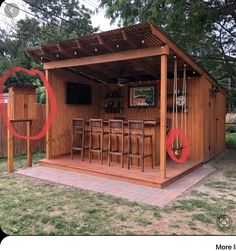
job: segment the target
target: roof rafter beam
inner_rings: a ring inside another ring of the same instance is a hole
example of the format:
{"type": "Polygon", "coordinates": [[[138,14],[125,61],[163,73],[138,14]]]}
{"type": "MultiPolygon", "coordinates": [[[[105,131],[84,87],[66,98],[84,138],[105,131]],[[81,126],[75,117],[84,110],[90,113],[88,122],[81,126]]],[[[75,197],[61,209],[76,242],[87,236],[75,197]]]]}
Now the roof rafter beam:
{"type": "Polygon", "coordinates": [[[96,82],[105,84],[107,82],[105,82],[101,80],[96,77],[96,78],[78,69],[74,68],[70,68],[72,67],[68,68],[65,68],[65,70],[72,72],[78,75],[83,78],[87,79],[94,82],[94,81],[96,82]]]}
{"type": "MultiPolygon", "coordinates": [[[[150,69],[150,68],[139,63],[134,61],[132,61],[133,64],[141,68],[146,72],[152,76],[156,78],[158,78],[157,74],[150,69]]],[[[137,45],[130,40],[127,33],[124,31],[122,31],[122,34],[123,38],[131,47],[136,49],[137,47],[137,45]]]]}
{"type": "Polygon", "coordinates": [[[110,76],[106,74],[107,73],[100,70],[97,68],[93,69],[95,68],[91,68],[88,66],[81,66],[76,69],[82,70],[81,71],[86,73],[92,76],[95,76],[101,79],[103,78],[108,79],[110,76]]]}
{"type": "Polygon", "coordinates": [[[146,72],[152,76],[156,78],[160,78],[159,77],[155,72],[155,70],[154,72],[151,68],[150,70],[150,67],[146,66],[139,62],[135,61],[131,61],[133,64],[141,68],[146,72]]]}
{"type": "Polygon", "coordinates": [[[58,60],[58,59],[55,54],[54,54],[51,52],[46,48],[42,46],[40,48],[42,58],[43,57],[50,58],[52,60],[58,60]]]}
{"type": "MultiPolygon", "coordinates": [[[[96,65],[95,68],[98,73],[101,74],[105,77],[107,77],[106,70],[109,70],[107,71],[112,72],[112,77],[117,78],[119,77],[109,65],[106,65],[104,69],[104,67],[100,67],[103,65],[96,65]]],[[[92,67],[92,71],[94,68],[95,67],[92,67]]]]}
{"type": "Polygon", "coordinates": [[[187,55],[181,49],[177,47],[175,43],[174,43],[165,35],[151,22],[150,23],[151,31],[153,35],[154,35],[160,39],[165,43],[169,44],[171,48],[171,49],[174,53],[180,57],[187,63],[197,71],[202,74],[203,72],[197,64],[187,55]]]}
{"type": "Polygon", "coordinates": [[[122,29],[122,34],[123,40],[127,42],[131,47],[136,48],[137,48],[136,44],[133,43],[129,38],[127,33],[123,30],[122,29]]]}
{"type": "MultiPolygon", "coordinates": [[[[141,78],[140,79],[141,75],[140,77],[135,71],[132,71],[132,76],[131,77],[139,81],[141,78]]],[[[128,69],[130,67],[127,63],[126,65],[126,61],[125,64],[128,69]]]]}
{"type": "Polygon", "coordinates": [[[41,59],[39,55],[38,55],[32,51],[26,51],[26,53],[29,58],[33,58],[37,60],[41,59]]]}
{"type": "Polygon", "coordinates": [[[111,43],[106,42],[102,36],[100,35],[97,36],[99,44],[106,48],[108,51],[113,52],[115,51],[110,44],[111,43]]]}
{"type": "Polygon", "coordinates": [[[44,69],[52,69],[70,67],[86,65],[98,64],[105,63],[121,61],[144,58],[146,57],[157,56],[166,54],[167,56],[169,53],[169,47],[167,46],[164,46],[160,47],[154,47],[138,49],[126,51],[118,52],[111,53],[107,54],[91,56],[79,58],[67,59],[58,61],[50,62],[44,64],[44,69]]]}
{"type": "Polygon", "coordinates": [[[165,34],[151,21],[147,22],[149,23],[151,30],[152,34],[159,38],[161,40],[165,43],[168,44],[173,52],[180,57],[196,71],[201,75],[202,75],[209,81],[214,85],[216,85],[225,93],[213,77],[212,77],[195,62],[195,60],[188,55],[181,49],[165,34]]]}
{"type": "Polygon", "coordinates": [[[83,51],[85,54],[92,56],[93,54],[88,50],[87,50],[81,42],[81,41],[77,39],[76,42],[76,44],[79,50],[83,51]]]}
{"type": "Polygon", "coordinates": [[[74,54],[66,49],[59,43],[57,43],[57,47],[59,52],[63,55],[70,58],[75,56],[74,55],[74,54]]]}

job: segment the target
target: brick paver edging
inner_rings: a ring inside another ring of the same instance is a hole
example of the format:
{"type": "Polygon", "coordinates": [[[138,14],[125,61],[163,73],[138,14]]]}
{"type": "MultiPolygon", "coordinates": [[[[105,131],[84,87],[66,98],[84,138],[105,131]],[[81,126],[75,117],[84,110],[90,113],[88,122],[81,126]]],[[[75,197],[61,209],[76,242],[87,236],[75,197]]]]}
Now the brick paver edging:
{"type": "Polygon", "coordinates": [[[207,165],[203,165],[203,166],[182,178],[170,185],[162,189],[153,188],[134,184],[128,183],[121,181],[83,174],[75,172],[61,170],[52,168],[36,166],[36,167],[29,168],[17,170],[15,173],[35,178],[60,184],[88,190],[126,199],[151,205],[155,205],[160,207],[164,207],[169,203],[174,200],[184,192],[190,188],[215,170],[215,169],[207,165]]]}

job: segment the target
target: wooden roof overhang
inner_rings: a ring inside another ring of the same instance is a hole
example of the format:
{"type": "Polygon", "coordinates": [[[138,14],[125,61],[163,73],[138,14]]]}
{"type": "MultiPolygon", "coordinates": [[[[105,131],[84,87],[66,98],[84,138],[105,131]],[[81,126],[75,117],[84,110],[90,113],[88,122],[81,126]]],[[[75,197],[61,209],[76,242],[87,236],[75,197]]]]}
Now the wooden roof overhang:
{"type": "Polygon", "coordinates": [[[139,81],[160,79],[160,55],[168,55],[168,78],[173,78],[174,64],[175,57],[177,58],[178,66],[178,76],[181,77],[185,63],[187,68],[187,76],[198,76],[203,75],[214,85],[222,91],[222,89],[215,79],[204,70],[188,55],[181,49],[159,28],[152,22],[147,22],[113,30],[90,35],[83,36],[76,39],[56,42],[40,46],[27,50],[28,56],[42,61],[46,70],[53,69],[66,68],[74,71],[81,75],[91,78],[101,83],[117,83],[120,79],[124,79],[128,82],[134,82],[139,81]]]}

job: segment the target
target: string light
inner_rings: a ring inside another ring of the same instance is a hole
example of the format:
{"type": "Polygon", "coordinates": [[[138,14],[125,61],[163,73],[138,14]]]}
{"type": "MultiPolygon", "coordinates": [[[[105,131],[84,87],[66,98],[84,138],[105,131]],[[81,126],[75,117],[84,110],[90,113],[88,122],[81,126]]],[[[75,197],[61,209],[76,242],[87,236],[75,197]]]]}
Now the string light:
{"type": "Polygon", "coordinates": [[[97,52],[99,50],[95,47],[94,51],[97,52]]]}
{"type": "Polygon", "coordinates": [[[77,52],[75,50],[74,55],[77,55],[77,52]]]}
{"type": "Polygon", "coordinates": [[[144,40],[141,41],[143,45],[145,42],[144,40]]]}
{"type": "Polygon", "coordinates": [[[56,54],[56,57],[59,58],[59,54],[56,54]]]}
{"type": "Polygon", "coordinates": [[[117,44],[116,47],[119,48],[119,44],[117,44]]]}

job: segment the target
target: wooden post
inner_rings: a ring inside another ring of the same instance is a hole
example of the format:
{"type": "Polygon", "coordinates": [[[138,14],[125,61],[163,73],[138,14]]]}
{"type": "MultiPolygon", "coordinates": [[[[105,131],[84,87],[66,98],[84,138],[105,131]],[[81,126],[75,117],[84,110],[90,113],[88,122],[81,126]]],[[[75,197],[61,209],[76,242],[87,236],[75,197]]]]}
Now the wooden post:
{"type": "MultiPolygon", "coordinates": [[[[27,161],[28,167],[31,167],[32,165],[32,158],[31,147],[31,143],[29,139],[27,139],[27,161]]],[[[27,135],[28,137],[31,136],[32,121],[28,121],[26,122],[27,124],[27,135]]]]}
{"type": "MultiPolygon", "coordinates": [[[[8,143],[7,147],[8,163],[8,172],[13,172],[14,170],[14,161],[13,154],[14,156],[13,140],[13,136],[8,128],[7,133],[7,139],[8,143]]],[[[10,123],[12,123],[11,121],[10,123]]]]}
{"type": "Polygon", "coordinates": [[[165,179],[166,177],[166,139],[167,111],[167,55],[162,55],[161,58],[161,78],[160,85],[161,83],[160,92],[160,172],[161,178],[165,179]]]}
{"type": "MultiPolygon", "coordinates": [[[[50,134],[51,129],[48,129],[47,133],[46,131],[46,158],[49,159],[51,158],[51,138],[50,140],[51,132],[50,134]]],[[[46,94],[46,118],[48,118],[50,110],[50,105],[47,91],[46,94]]],[[[45,75],[47,80],[49,81],[49,70],[45,70],[45,75]]]]}

